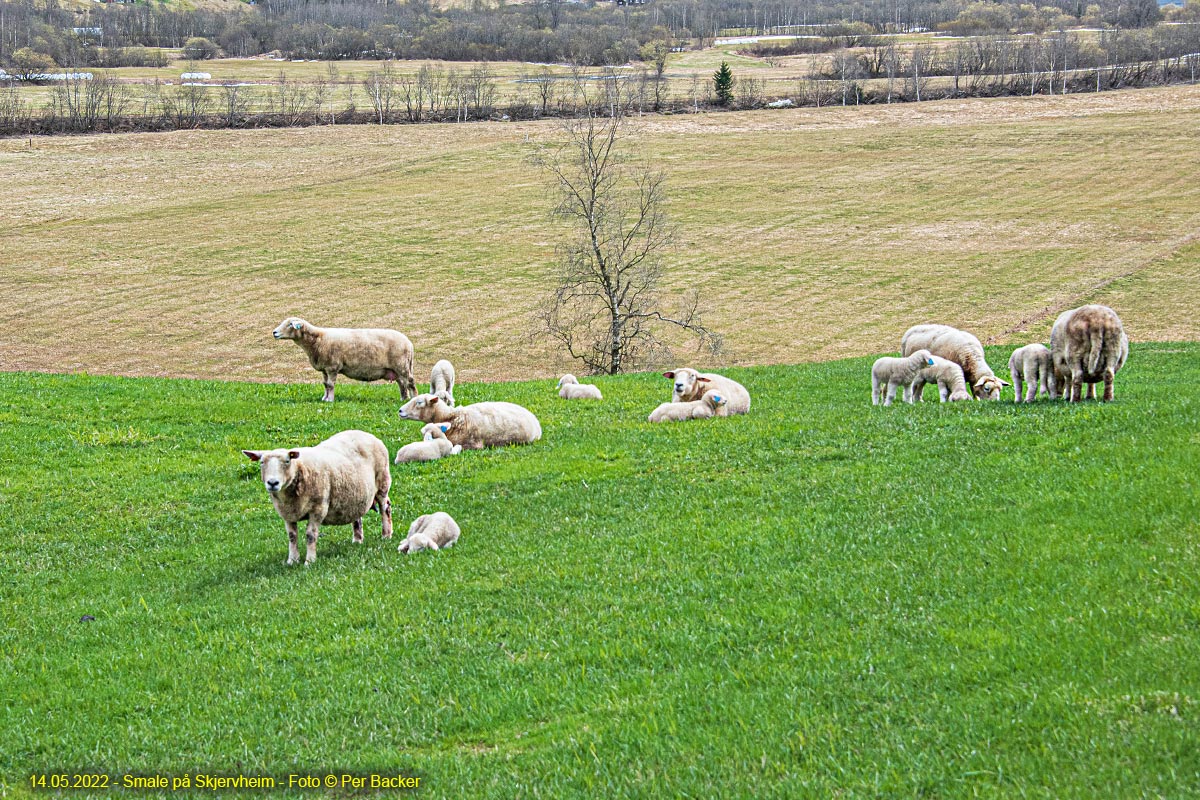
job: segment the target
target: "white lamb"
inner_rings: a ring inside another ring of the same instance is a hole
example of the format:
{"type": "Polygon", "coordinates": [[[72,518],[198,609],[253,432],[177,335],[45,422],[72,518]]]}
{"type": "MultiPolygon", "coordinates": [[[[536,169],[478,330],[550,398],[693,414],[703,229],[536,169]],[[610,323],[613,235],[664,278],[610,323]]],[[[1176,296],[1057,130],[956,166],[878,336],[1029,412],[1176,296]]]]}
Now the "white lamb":
{"type": "Polygon", "coordinates": [[[260,465],[260,474],[278,515],[284,520],[289,542],[288,565],[299,562],[297,542],[299,521],[306,520],[306,565],[315,561],[317,541],[321,525],[352,525],[354,543],[363,542],[362,517],[372,508],[380,510],[382,518],[382,538],[392,537],[391,503],[388,495],[391,483],[386,445],[376,437],[363,431],[349,430],[337,434],[312,447],[268,450],[242,450],[243,454],[260,465]]]}
{"type": "Polygon", "coordinates": [[[559,396],[565,399],[591,399],[602,400],[602,394],[598,387],[592,385],[580,384],[574,375],[566,374],[558,380],[559,396]]]}
{"type": "Polygon", "coordinates": [[[444,433],[451,427],[449,423],[429,423],[422,428],[423,440],[406,445],[398,450],[394,463],[421,462],[437,460],[449,455],[455,455],[461,453],[462,447],[452,444],[444,433]]]}
{"type": "Polygon", "coordinates": [[[662,373],[673,382],[672,402],[699,401],[708,390],[717,390],[728,402],[721,416],[748,413],[752,401],[746,388],[736,381],[716,373],[700,373],[694,369],[685,367],[662,373]]]}
{"type": "Polygon", "coordinates": [[[968,391],[962,369],[958,364],[938,356],[930,356],[934,365],[922,367],[911,385],[911,395],[913,402],[923,402],[923,387],[928,383],[937,383],[941,402],[953,402],[973,399],[968,391]]]}
{"type": "Polygon", "coordinates": [[[1010,385],[996,376],[986,361],[982,344],[974,335],[947,325],[934,324],[912,326],[902,337],[901,352],[905,357],[920,349],[925,349],[936,355],[957,363],[962,368],[965,380],[977,399],[1000,400],[1001,388],[1010,385]]]}
{"type": "Polygon", "coordinates": [[[465,449],[480,449],[488,447],[531,443],[540,439],[542,432],[539,419],[524,407],[509,402],[485,402],[450,408],[435,395],[422,393],[402,406],[398,413],[402,419],[451,424],[445,433],[451,442],[465,449]]]}
{"type": "Polygon", "coordinates": [[[1009,368],[1014,390],[1014,402],[1033,402],[1040,393],[1049,393],[1053,381],[1051,352],[1047,347],[1039,343],[1032,343],[1015,350],[1010,357],[1009,368]]]}
{"type": "Polygon", "coordinates": [[[872,386],[872,405],[879,405],[882,396],[884,406],[890,406],[895,396],[897,387],[903,387],[902,396],[905,402],[912,403],[912,385],[923,368],[935,365],[929,350],[919,350],[903,358],[889,357],[881,357],[874,362],[871,372],[872,386]]]}
{"type": "Polygon", "coordinates": [[[683,421],[693,419],[711,418],[715,416],[728,416],[725,407],[728,401],[717,390],[709,389],[700,400],[680,402],[668,402],[660,404],[648,417],[650,423],[683,421]]]}
{"type": "Polygon", "coordinates": [[[413,376],[413,347],[411,341],[400,332],[389,329],[320,328],[298,317],[288,317],[273,332],[274,339],[293,339],[306,353],[312,366],[324,376],[324,402],[333,402],[336,379],[339,374],[360,381],[388,380],[397,382],[403,400],[415,394],[415,382],[413,376]]]}
{"type": "Polygon", "coordinates": [[[427,549],[435,551],[453,546],[460,536],[460,527],[450,515],[444,512],[434,512],[436,513],[419,516],[410,527],[408,537],[399,544],[398,551],[402,553],[411,554],[427,549]]]}
{"type": "Polygon", "coordinates": [[[453,407],[455,403],[453,392],[456,375],[453,365],[447,360],[441,359],[433,367],[431,373],[430,393],[436,395],[449,406],[453,407]]]}

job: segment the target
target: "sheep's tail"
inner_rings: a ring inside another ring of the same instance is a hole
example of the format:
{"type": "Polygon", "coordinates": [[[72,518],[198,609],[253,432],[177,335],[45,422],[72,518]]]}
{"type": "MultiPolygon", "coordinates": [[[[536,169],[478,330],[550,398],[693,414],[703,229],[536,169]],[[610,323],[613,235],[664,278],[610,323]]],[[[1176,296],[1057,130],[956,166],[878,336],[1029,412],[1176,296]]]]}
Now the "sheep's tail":
{"type": "Polygon", "coordinates": [[[1089,374],[1094,375],[1098,373],[1102,358],[1105,355],[1104,350],[1105,339],[1103,326],[1096,325],[1092,327],[1089,333],[1090,337],[1091,351],[1089,355],[1089,361],[1088,368],[1089,374]]]}

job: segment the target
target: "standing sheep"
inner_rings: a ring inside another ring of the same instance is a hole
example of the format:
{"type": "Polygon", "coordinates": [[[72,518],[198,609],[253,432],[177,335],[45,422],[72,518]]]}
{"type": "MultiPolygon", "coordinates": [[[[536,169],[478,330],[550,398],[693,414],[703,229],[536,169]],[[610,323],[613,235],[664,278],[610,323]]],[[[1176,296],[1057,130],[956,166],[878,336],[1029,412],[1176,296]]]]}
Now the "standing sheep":
{"type": "Polygon", "coordinates": [[[963,372],[958,364],[938,356],[931,356],[932,364],[921,369],[911,386],[911,397],[914,402],[922,402],[924,385],[928,383],[937,383],[941,402],[951,402],[972,400],[972,395],[968,392],[963,372]]]}
{"type": "Polygon", "coordinates": [[[451,442],[465,449],[481,449],[485,447],[533,443],[541,438],[541,426],[536,416],[521,406],[506,402],[483,402],[450,409],[437,395],[420,394],[402,406],[398,413],[402,419],[451,424],[447,436],[451,442]]]}
{"type": "Polygon", "coordinates": [[[410,554],[427,549],[435,551],[453,546],[460,536],[460,527],[450,515],[444,512],[434,512],[436,513],[419,516],[410,527],[408,537],[398,545],[398,552],[410,554]]]}
{"type": "Polygon", "coordinates": [[[1056,398],[1059,383],[1064,388],[1063,395],[1069,401],[1076,402],[1082,399],[1084,383],[1088,384],[1088,397],[1094,396],[1094,384],[1104,382],[1103,401],[1111,401],[1114,396],[1114,376],[1123,366],[1128,356],[1129,344],[1121,320],[1113,309],[1102,305],[1086,305],[1066,312],[1058,317],[1051,331],[1050,344],[1052,367],[1050,395],[1056,398]]]}
{"type": "Polygon", "coordinates": [[[431,373],[430,393],[436,395],[449,406],[453,407],[455,403],[453,392],[456,374],[453,365],[448,360],[442,359],[435,363],[431,373]]]}
{"type": "Polygon", "coordinates": [[[652,423],[680,421],[709,418],[716,416],[728,416],[726,409],[727,400],[716,390],[709,389],[700,400],[662,403],[649,415],[648,421],[652,423]]]}
{"type": "Polygon", "coordinates": [[[920,349],[927,349],[934,355],[953,361],[962,368],[966,382],[972,389],[977,399],[1000,400],[1002,387],[1010,385],[997,377],[986,362],[982,345],[974,335],[946,325],[936,324],[924,324],[911,327],[902,337],[901,346],[902,355],[907,356],[920,349]]]}
{"type": "Polygon", "coordinates": [[[1033,402],[1041,392],[1049,394],[1053,383],[1051,354],[1049,349],[1040,343],[1032,343],[1015,350],[1010,357],[1009,367],[1014,389],[1014,402],[1033,402]]]}
{"type": "Polygon", "coordinates": [[[568,374],[563,376],[558,380],[559,396],[564,399],[590,399],[603,400],[600,389],[594,385],[580,384],[574,375],[568,374]]]}
{"type": "Polygon", "coordinates": [[[315,561],[317,541],[321,525],[353,525],[353,542],[363,542],[362,517],[372,508],[380,510],[382,518],[382,539],[392,537],[391,503],[388,495],[391,483],[386,445],[371,434],[356,429],[338,433],[312,447],[260,451],[242,450],[249,459],[260,464],[260,474],[277,513],[284,520],[289,542],[288,565],[299,562],[297,542],[299,521],[306,520],[306,565],[315,561]]]}
{"type": "Polygon", "coordinates": [[[437,460],[449,455],[455,455],[461,453],[462,448],[451,443],[445,434],[450,427],[450,423],[429,423],[422,428],[423,440],[406,445],[398,450],[394,463],[420,462],[437,460]]]}
{"type": "Polygon", "coordinates": [[[666,377],[673,380],[672,402],[687,402],[700,400],[708,390],[717,390],[728,402],[726,414],[747,414],[752,400],[745,387],[733,380],[715,373],[699,373],[694,369],[685,367],[662,373],[666,377]]]}
{"type": "Polygon", "coordinates": [[[400,332],[388,329],[321,328],[297,317],[288,317],[273,332],[274,339],[292,339],[305,351],[313,367],[324,375],[325,393],[321,401],[333,403],[336,379],[339,374],[361,381],[389,380],[397,383],[404,400],[415,394],[415,381],[413,377],[413,346],[409,339],[400,332]]]}
{"type": "Polygon", "coordinates": [[[895,396],[897,387],[903,387],[902,396],[904,401],[912,404],[912,383],[919,378],[922,368],[934,366],[934,362],[928,350],[919,350],[904,358],[882,357],[875,361],[871,369],[872,389],[872,405],[879,405],[882,396],[884,406],[890,406],[895,396]]]}

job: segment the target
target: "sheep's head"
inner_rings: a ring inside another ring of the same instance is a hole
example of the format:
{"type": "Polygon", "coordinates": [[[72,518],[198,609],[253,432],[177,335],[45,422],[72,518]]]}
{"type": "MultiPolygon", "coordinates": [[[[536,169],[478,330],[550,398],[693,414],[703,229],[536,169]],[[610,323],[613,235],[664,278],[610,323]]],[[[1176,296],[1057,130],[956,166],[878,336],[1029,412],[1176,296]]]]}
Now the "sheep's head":
{"type": "Polygon", "coordinates": [[[451,423],[442,422],[444,423],[429,423],[422,427],[422,431],[423,437],[425,441],[430,441],[436,438],[446,438],[444,434],[450,430],[451,423]]]}
{"type": "Polygon", "coordinates": [[[437,395],[425,393],[418,395],[410,400],[398,410],[399,416],[403,419],[430,422],[436,421],[436,416],[445,408],[445,404],[437,395]]]}
{"type": "Polygon", "coordinates": [[[565,384],[578,384],[578,380],[575,375],[569,374],[564,374],[559,380],[556,387],[561,388],[565,384]]]}
{"type": "Polygon", "coordinates": [[[695,386],[698,381],[702,380],[697,371],[691,368],[679,368],[672,371],[664,372],[663,376],[673,380],[674,384],[674,392],[677,397],[682,398],[690,396],[693,392],[695,386]]]}
{"type": "Polygon", "coordinates": [[[287,317],[273,332],[274,339],[296,339],[301,337],[301,332],[309,327],[309,323],[298,317],[287,317]]]}
{"type": "Polygon", "coordinates": [[[993,375],[980,378],[974,385],[974,393],[977,399],[984,400],[1001,400],[1001,388],[1010,385],[1010,384],[993,375]]]}
{"type": "Polygon", "coordinates": [[[910,357],[915,362],[921,363],[923,367],[929,367],[935,365],[931,352],[926,349],[920,349],[911,354],[910,357]]]}
{"type": "Polygon", "coordinates": [[[727,399],[716,390],[711,389],[706,391],[702,399],[707,404],[715,410],[727,404],[727,399]]]}
{"type": "Polygon", "coordinates": [[[293,483],[298,473],[298,467],[297,462],[301,455],[299,450],[276,449],[268,451],[262,451],[242,450],[243,454],[251,460],[260,463],[260,474],[266,489],[269,493],[274,494],[285,489],[293,483]]]}

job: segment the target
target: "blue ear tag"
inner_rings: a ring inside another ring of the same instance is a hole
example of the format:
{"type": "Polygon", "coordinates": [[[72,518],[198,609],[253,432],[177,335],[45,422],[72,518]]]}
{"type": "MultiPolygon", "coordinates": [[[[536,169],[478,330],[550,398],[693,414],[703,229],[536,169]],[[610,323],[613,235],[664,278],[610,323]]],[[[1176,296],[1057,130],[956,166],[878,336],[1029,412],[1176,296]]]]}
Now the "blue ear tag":
{"type": "Polygon", "coordinates": [[[297,322],[293,322],[292,325],[293,329],[298,330],[302,328],[301,324],[297,322]]]}
{"type": "Polygon", "coordinates": [[[448,425],[441,425],[443,426],[439,426],[441,431],[444,433],[447,432],[450,426],[448,425]]]}

